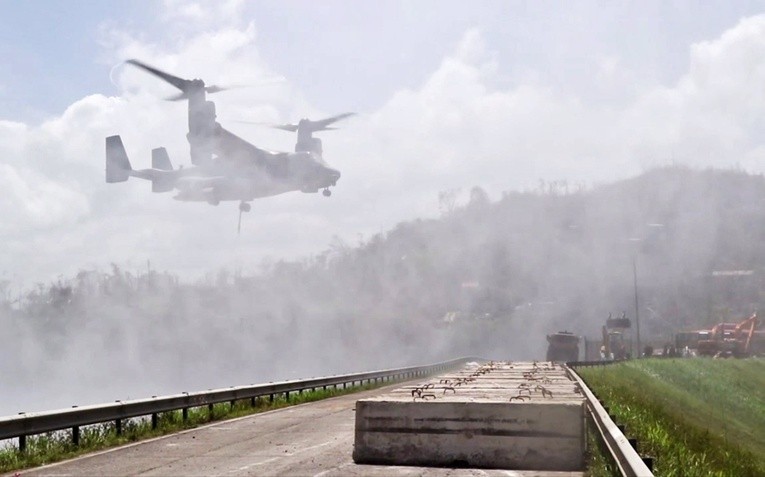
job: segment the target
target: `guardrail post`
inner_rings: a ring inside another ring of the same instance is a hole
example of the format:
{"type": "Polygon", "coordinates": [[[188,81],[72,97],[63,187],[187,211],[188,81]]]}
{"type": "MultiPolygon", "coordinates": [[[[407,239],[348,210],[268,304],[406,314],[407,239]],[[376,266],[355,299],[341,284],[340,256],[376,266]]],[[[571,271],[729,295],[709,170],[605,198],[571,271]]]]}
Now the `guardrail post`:
{"type": "Polygon", "coordinates": [[[251,407],[255,407],[256,405],[256,397],[251,397],[250,403],[251,401],[251,407]]]}
{"type": "Polygon", "coordinates": [[[622,475],[637,476],[652,475],[652,462],[648,462],[645,457],[640,456],[636,451],[637,443],[634,439],[627,439],[623,432],[626,427],[622,424],[617,424],[609,415],[606,408],[602,405],[577,373],[572,370],[570,375],[576,382],[586,400],[590,418],[588,422],[593,422],[602,441],[608,449],[609,454],[622,470],[622,475]]]}
{"type": "Polygon", "coordinates": [[[636,438],[628,438],[628,441],[631,446],[637,451],[638,451],[638,447],[637,440],[636,438]]]}
{"type": "Polygon", "coordinates": [[[646,456],[642,456],[641,458],[650,471],[653,472],[654,466],[654,460],[652,457],[646,456]]]}
{"type": "MultiPolygon", "coordinates": [[[[136,406],[132,403],[123,403],[117,400],[117,406],[102,407],[75,413],[78,417],[73,419],[63,415],[59,416],[59,427],[54,428],[44,427],[42,431],[36,433],[36,417],[23,415],[17,418],[24,427],[17,428],[27,434],[19,435],[4,428],[0,432],[4,439],[17,439],[19,450],[24,450],[28,443],[27,436],[50,431],[65,431],[70,428],[72,432],[72,441],[75,446],[80,445],[82,422],[107,423],[114,423],[115,435],[125,434],[124,420],[130,421],[131,412],[139,408],[142,416],[151,415],[152,430],[158,428],[160,413],[182,411],[183,422],[189,421],[189,408],[203,410],[205,400],[212,399],[211,395],[219,395],[212,393],[200,393],[199,397],[193,399],[185,391],[186,399],[179,402],[180,406],[167,408],[168,396],[152,398],[164,401],[162,405],[158,402],[150,407],[136,406]],[[98,421],[88,421],[92,417],[102,419],[98,421]]],[[[321,385],[324,390],[332,389],[339,390],[342,383],[344,390],[354,387],[406,379],[416,376],[428,375],[440,369],[451,369],[451,366],[438,365],[434,366],[401,368],[395,370],[360,373],[291,382],[288,391],[273,391],[285,387],[255,386],[247,391],[256,395],[249,398],[254,407],[264,402],[267,394],[271,404],[275,403],[275,397],[283,395],[288,402],[292,391],[302,396],[303,391],[317,391],[321,385]]],[[[215,403],[208,403],[208,420],[215,420],[214,407],[215,403]]],[[[248,399],[245,395],[230,400],[231,406],[235,407],[237,401],[248,399]]]]}
{"type": "Polygon", "coordinates": [[[232,412],[235,406],[235,402],[236,402],[235,400],[231,400],[230,403],[230,409],[232,412]]]}
{"type": "Polygon", "coordinates": [[[288,403],[289,401],[289,396],[290,392],[288,391],[287,391],[283,394],[285,394],[285,399],[288,403]]]}

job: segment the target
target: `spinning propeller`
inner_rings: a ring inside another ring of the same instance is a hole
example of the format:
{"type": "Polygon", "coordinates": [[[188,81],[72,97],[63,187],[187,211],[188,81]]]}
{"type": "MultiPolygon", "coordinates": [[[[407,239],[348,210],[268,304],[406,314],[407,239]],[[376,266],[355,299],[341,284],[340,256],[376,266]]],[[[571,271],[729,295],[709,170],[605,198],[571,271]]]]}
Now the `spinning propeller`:
{"type": "MultiPolygon", "coordinates": [[[[182,92],[178,94],[164,99],[171,101],[178,101],[188,99],[192,93],[203,91],[210,94],[228,90],[249,87],[255,85],[238,85],[220,86],[214,85],[206,86],[203,80],[199,79],[190,80],[177,77],[134,59],[126,60],[126,63],[136,66],[144,70],[174,86],[182,92]]],[[[275,78],[260,82],[258,84],[266,84],[283,82],[284,78],[275,78]]]]}
{"type": "Polygon", "coordinates": [[[302,119],[296,124],[291,124],[273,125],[274,128],[293,132],[297,131],[300,129],[310,133],[326,130],[333,130],[338,128],[328,126],[340,120],[355,114],[356,113],[345,113],[325,119],[315,121],[307,119],[302,119]]]}
{"type": "Polygon", "coordinates": [[[327,130],[334,130],[339,128],[333,127],[328,127],[332,124],[342,119],[346,118],[355,114],[355,113],[350,112],[319,120],[301,119],[298,123],[274,124],[250,121],[234,121],[239,123],[260,125],[291,132],[302,131],[310,133],[327,130]]]}

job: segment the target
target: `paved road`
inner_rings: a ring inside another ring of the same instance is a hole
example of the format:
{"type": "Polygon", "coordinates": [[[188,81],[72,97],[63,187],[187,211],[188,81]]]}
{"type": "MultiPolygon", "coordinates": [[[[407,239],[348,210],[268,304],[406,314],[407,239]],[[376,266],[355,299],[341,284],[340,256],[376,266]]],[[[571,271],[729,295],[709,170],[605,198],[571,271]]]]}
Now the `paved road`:
{"type": "Polygon", "coordinates": [[[400,385],[315,402],[221,422],[163,437],[141,442],[63,462],[21,472],[21,476],[205,476],[312,476],[317,477],[362,476],[485,476],[528,477],[532,476],[559,477],[580,476],[585,474],[576,472],[541,472],[355,465],[352,460],[354,432],[354,406],[356,400],[389,391],[400,385]]]}

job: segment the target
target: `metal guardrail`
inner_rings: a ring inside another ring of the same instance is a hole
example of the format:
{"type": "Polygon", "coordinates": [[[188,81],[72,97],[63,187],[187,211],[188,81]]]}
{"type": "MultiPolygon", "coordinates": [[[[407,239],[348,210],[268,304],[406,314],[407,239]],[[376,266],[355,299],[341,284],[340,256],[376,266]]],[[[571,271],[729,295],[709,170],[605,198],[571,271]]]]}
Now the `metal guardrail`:
{"type": "Polygon", "coordinates": [[[75,444],[79,444],[79,427],[114,421],[117,434],[121,433],[122,420],[132,418],[151,415],[153,428],[157,426],[158,413],[181,410],[185,421],[189,408],[201,407],[207,405],[211,411],[214,404],[229,402],[233,405],[235,401],[258,398],[268,396],[272,402],[275,396],[283,395],[288,399],[290,393],[334,387],[368,383],[373,383],[414,378],[433,374],[454,368],[477,358],[461,358],[436,364],[351,374],[228,388],[126,401],[117,401],[113,403],[78,407],[74,406],[70,409],[30,413],[21,413],[16,416],[0,417],[0,440],[18,438],[20,451],[25,449],[27,436],[68,429],[72,429],[72,439],[75,444]]]}
{"type": "Polygon", "coordinates": [[[595,361],[591,362],[578,362],[566,363],[572,378],[576,381],[586,399],[587,407],[600,435],[623,476],[628,477],[652,477],[653,473],[644,460],[637,452],[633,444],[623,433],[617,424],[612,420],[607,411],[573,368],[573,366],[595,366],[613,363],[613,361],[595,361]]]}
{"type": "Polygon", "coordinates": [[[586,367],[591,367],[604,366],[612,364],[621,363],[629,360],[625,359],[618,360],[603,360],[581,361],[574,361],[566,362],[566,365],[571,368],[586,367]]]}

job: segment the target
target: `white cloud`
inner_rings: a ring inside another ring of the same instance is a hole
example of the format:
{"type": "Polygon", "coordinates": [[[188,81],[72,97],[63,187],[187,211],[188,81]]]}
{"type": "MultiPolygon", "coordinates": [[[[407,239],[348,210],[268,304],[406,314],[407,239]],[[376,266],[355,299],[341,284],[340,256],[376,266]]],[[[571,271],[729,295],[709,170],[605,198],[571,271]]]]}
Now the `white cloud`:
{"type": "MultiPolygon", "coordinates": [[[[121,96],[92,95],[75,102],[60,116],[35,127],[0,121],[0,185],[6,193],[0,199],[0,232],[15,254],[0,258],[0,267],[33,280],[71,273],[82,267],[150,260],[158,267],[196,275],[222,265],[253,270],[264,256],[292,256],[320,251],[338,234],[353,243],[358,232],[375,233],[405,219],[438,213],[437,194],[442,190],[483,185],[495,199],[503,189],[533,187],[540,178],[592,183],[628,176],[649,165],[675,160],[697,165],[729,166],[735,163],[762,172],[763,86],[765,80],[765,16],[747,18],[717,38],[690,47],[690,69],[676,84],[640,91],[631,104],[594,104],[558,90],[535,71],[507,87],[498,75],[498,59],[478,29],[471,30],[420,87],[398,91],[377,111],[364,112],[342,124],[344,130],[324,135],[325,157],[344,173],[332,198],[296,193],[256,201],[244,222],[242,236],[236,236],[236,205],[213,206],[172,201],[169,194],[151,194],[149,184],[139,180],[107,185],[103,182],[103,137],[120,133],[135,167],[148,166],[151,148],[166,145],[175,164],[188,162],[184,103],[164,103],[161,98],[174,93],[172,87],[129,65],[115,71],[121,96]]],[[[167,0],[165,21],[184,28],[162,41],[146,41],[141,34],[123,30],[109,31],[107,56],[122,59],[136,57],[178,75],[218,84],[256,83],[278,75],[259,55],[256,25],[241,18],[241,2],[192,2],[167,0]]],[[[236,118],[276,122],[343,111],[316,111],[293,85],[285,83],[231,91],[214,96],[222,123],[262,147],[289,150],[295,138],[285,133],[250,128],[227,121],[236,118]]],[[[607,57],[592,78],[614,87],[634,88],[617,57],[607,57]]]]}
{"type": "Polygon", "coordinates": [[[244,0],[164,0],[164,20],[177,27],[185,27],[194,29],[235,24],[241,16],[244,5],[244,0]]]}

